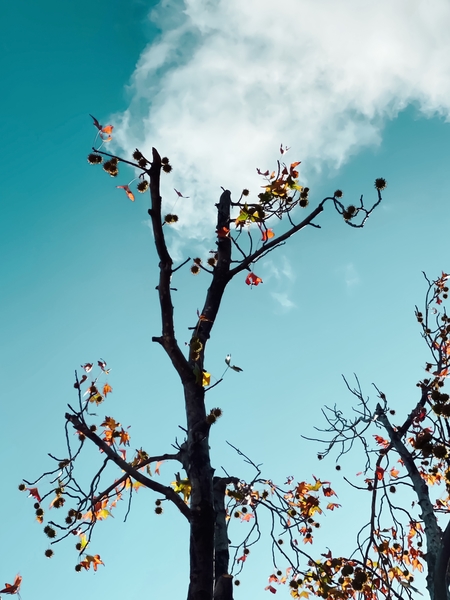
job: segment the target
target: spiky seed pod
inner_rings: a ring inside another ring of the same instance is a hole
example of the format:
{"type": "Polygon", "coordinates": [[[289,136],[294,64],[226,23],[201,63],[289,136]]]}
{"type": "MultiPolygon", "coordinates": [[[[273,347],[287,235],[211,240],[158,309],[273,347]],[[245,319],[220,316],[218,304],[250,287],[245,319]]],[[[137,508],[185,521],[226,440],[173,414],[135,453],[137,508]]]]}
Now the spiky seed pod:
{"type": "Polygon", "coordinates": [[[248,548],[244,548],[243,553],[243,554],[248,555],[250,553],[250,549],[248,548]]]}
{"type": "Polygon", "coordinates": [[[75,546],[75,547],[77,551],[81,551],[82,545],[79,541],[75,546]]]}
{"type": "Polygon", "coordinates": [[[444,445],[440,444],[437,444],[433,446],[433,454],[436,458],[441,459],[442,459],[446,458],[448,454],[447,449],[444,445]]]}
{"type": "Polygon", "coordinates": [[[48,558],[50,558],[54,555],[54,551],[51,549],[47,549],[45,552],[45,556],[48,558]]]}
{"type": "Polygon", "coordinates": [[[390,486],[389,490],[391,493],[395,493],[396,491],[396,487],[394,486],[390,486]]]}
{"type": "Polygon", "coordinates": [[[239,518],[241,513],[239,511],[235,511],[234,513],[234,517],[237,518],[239,518]]]}
{"type": "Polygon", "coordinates": [[[348,213],[353,215],[357,210],[355,206],[353,205],[349,205],[346,210],[348,213]]]}
{"type": "Polygon", "coordinates": [[[174,214],[168,214],[164,216],[164,221],[169,224],[176,223],[178,220],[178,216],[174,214]]]}
{"type": "Polygon", "coordinates": [[[114,168],[110,160],[107,160],[103,165],[103,170],[107,172],[110,172],[111,169],[114,168]]]}
{"type": "Polygon", "coordinates": [[[79,431],[78,436],[80,442],[84,442],[85,439],[85,435],[79,431]]]}
{"type": "Polygon", "coordinates": [[[202,262],[201,258],[197,257],[198,258],[194,258],[193,261],[196,265],[200,265],[202,262]]]}
{"type": "Polygon", "coordinates": [[[165,157],[161,158],[161,163],[164,164],[169,164],[169,162],[170,162],[168,157],[165,157]]]}
{"type": "Polygon", "coordinates": [[[385,179],[383,178],[377,178],[375,181],[374,185],[377,190],[381,191],[385,189],[387,185],[387,183],[385,179]]]}
{"type": "Polygon", "coordinates": [[[101,164],[103,160],[101,156],[97,154],[93,153],[92,153],[88,155],[87,159],[90,164],[101,164]]]}
{"type": "Polygon", "coordinates": [[[69,509],[68,514],[69,517],[75,517],[76,515],[76,511],[73,509],[69,509]]]}
{"type": "Polygon", "coordinates": [[[44,510],[42,508],[38,508],[37,510],[36,508],[36,516],[41,517],[44,515],[44,510]]]}
{"type": "Polygon", "coordinates": [[[81,564],[77,564],[76,566],[75,564],[75,571],[77,572],[81,572],[82,568],[81,564]]]}
{"type": "Polygon", "coordinates": [[[139,158],[138,164],[141,168],[145,168],[148,162],[145,158],[141,158],[140,160],[139,158]]]}
{"type": "Polygon", "coordinates": [[[34,509],[36,510],[40,508],[40,504],[37,502],[35,503],[34,504],[34,509]]]}
{"type": "Polygon", "coordinates": [[[72,524],[73,520],[71,517],[67,516],[65,519],[65,523],[68,525],[72,524]]]}
{"type": "Polygon", "coordinates": [[[234,580],[234,585],[238,586],[240,585],[240,581],[238,580],[234,580]]]}
{"type": "Polygon", "coordinates": [[[195,264],[191,266],[190,270],[193,275],[198,275],[200,271],[200,267],[197,265],[195,264]]]}
{"type": "Polygon", "coordinates": [[[289,586],[294,589],[297,589],[298,587],[298,582],[296,580],[292,580],[289,582],[289,586]]]}
{"type": "Polygon", "coordinates": [[[210,412],[216,416],[216,418],[220,418],[222,416],[223,412],[221,408],[217,407],[210,410],[212,411],[210,412]]]}
{"type": "Polygon", "coordinates": [[[280,545],[281,545],[285,542],[281,539],[280,539],[276,542],[280,545]]]}
{"type": "Polygon", "coordinates": [[[300,198],[306,199],[307,197],[308,199],[309,188],[304,188],[300,193],[300,198]]]}
{"type": "Polygon", "coordinates": [[[137,190],[141,193],[143,193],[147,191],[149,187],[149,184],[147,180],[142,180],[137,186],[137,190]]]}
{"type": "Polygon", "coordinates": [[[169,164],[165,164],[162,166],[162,170],[167,173],[170,173],[172,170],[172,166],[169,164]]]}
{"type": "Polygon", "coordinates": [[[76,518],[77,520],[81,520],[83,517],[83,516],[82,512],[78,511],[76,514],[76,518]]]}
{"type": "Polygon", "coordinates": [[[51,539],[56,537],[56,532],[53,528],[49,527],[48,528],[46,532],[44,528],[44,531],[49,538],[51,538],[51,539]]]}
{"type": "Polygon", "coordinates": [[[157,506],[155,509],[155,513],[158,514],[158,515],[163,513],[163,508],[161,506],[157,506]]]}
{"type": "Polygon", "coordinates": [[[119,172],[117,168],[118,167],[112,167],[110,168],[109,173],[111,177],[115,177],[117,176],[119,172]]]}
{"type": "Polygon", "coordinates": [[[248,189],[244,189],[242,192],[243,197],[244,196],[248,196],[249,195],[249,191],[248,189]]]}
{"type": "Polygon", "coordinates": [[[95,432],[97,430],[97,426],[94,424],[89,427],[89,428],[91,432],[95,432]]]}
{"type": "Polygon", "coordinates": [[[137,149],[133,152],[133,158],[138,161],[143,158],[143,156],[141,152],[137,149]]]}
{"type": "Polygon", "coordinates": [[[334,197],[337,198],[342,198],[343,194],[343,192],[339,189],[334,192],[334,197]]]}
{"type": "Polygon", "coordinates": [[[300,207],[305,208],[309,203],[308,199],[306,198],[301,198],[299,202],[300,207]]]}
{"type": "Polygon", "coordinates": [[[246,506],[243,506],[241,510],[244,514],[248,512],[248,510],[246,506]]]}
{"type": "Polygon", "coordinates": [[[206,422],[210,425],[214,424],[216,421],[217,420],[214,414],[210,413],[211,414],[208,414],[206,418],[206,422]]]}
{"type": "Polygon", "coordinates": [[[19,491],[25,491],[26,489],[26,485],[24,483],[20,483],[18,487],[19,491]]]}
{"type": "Polygon", "coordinates": [[[215,267],[217,260],[216,262],[215,258],[211,257],[207,259],[207,264],[212,267],[215,267]]]}
{"type": "Polygon", "coordinates": [[[111,159],[110,157],[110,161],[113,166],[117,166],[118,162],[118,159],[116,157],[112,157],[111,159]]]}
{"type": "Polygon", "coordinates": [[[158,506],[162,505],[161,504],[161,499],[160,501],[159,499],[155,501],[155,505],[158,506]]]}

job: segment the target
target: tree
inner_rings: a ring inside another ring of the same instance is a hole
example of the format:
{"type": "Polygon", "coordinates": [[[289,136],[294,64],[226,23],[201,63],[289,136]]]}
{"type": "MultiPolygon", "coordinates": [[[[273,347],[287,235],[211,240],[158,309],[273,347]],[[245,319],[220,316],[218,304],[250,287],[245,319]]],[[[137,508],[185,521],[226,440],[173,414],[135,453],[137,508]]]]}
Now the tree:
{"type": "Polygon", "coordinates": [[[443,390],[450,366],[450,318],[443,307],[449,293],[448,274],[444,273],[432,282],[425,276],[428,286],[423,310],[416,309],[416,317],[430,354],[429,360],[424,367],[428,375],[416,384],[419,389],[418,398],[409,403],[402,418],[395,417],[395,411],[389,408],[386,395],[375,386],[379,402],[373,407],[363,393],[358,378],[353,388],[346,382],[348,388],[358,401],[352,417],[345,416],[337,407],[325,409],[328,437],[325,448],[318,456],[321,460],[332,451],[338,449],[338,460],[360,442],[366,459],[361,475],[365,475],[364,484],[349,483],[356,489],[368,491],[371,495],[369,519],[358,532],[355,551],[351,558],[335,557],[330,553],[314,564],[314,568],[304,581],[307,589],[327,598],[351,598],[356,590],[366,598],[397,598],[412,597],[418,591],[414,585],[414,572],[422,572],[426,566],[426,586],[431,600],[447,600],[449,596],[450,574],[448,568],[450,560],[450,524],[447,517],[450,507],[450,395],[443,390]]]}
{"type": "MultiPolygon", "coordinates": [[[[190,259],[175,267],[166,243],[167,228],[179,219],[175,214],[163,215],[160,188],[161,172],[170,173],[172,167],[168,158],[162,157],[153,147],[151,160],[136,149],[131,161],[103,151],[103,144],[111,139],[112,125],[103,126],[94,118],[101,144],[87,157],[90,164],[103,164],[103,169],[113,177],[117,177],[121,165],[129,165],[139,172],[137,190],[142,193],[150,191],[150,220],[159,261],[158,288],[162,334],[151,339],[165,351],[182,385],[186,418],[183,443],[175,442],[175,452],[152,454],[141,448],[131,457],[126,454],[131,439],[126,429],[111,416],[97,423],[89,407],[101,405],[112,389],[108,382],[101,380],[110,372],[103,358],[97,364],[99,375],[91,379],[95,364],[85,362],[83,376],[74,375],[79,404],[65,414],[66,422],[67,458],[52,457],[58,465],[33,482],[25,481],[19,488],[35,498],[36,517],[42,524],[46,516],[41,506],[42,499],[52,495],[52,508],[70,507],[60,521],[50,520],[43,529],[53,544],[74,534],[79,538],[77,546],[80,560],[76,567],[78,571],[103,564],[99,554],[88,551],[95,525],[109,516],[119,500],[128,492],[130,502],[134,490],[142,485],[156,493],[155,512],[161,514],[164,501],[172,502],[190,525],[190,576],[188,600],[227,600],[232,598],[232,566],[238,572],[242,569],[250,548],[260,537],[258,513],[265,509],[270,512],[272,546],[287,562],[289,568],[284,577],[280,571],[272,576],[268,590],[275,591],[271,583],[290,581],[293,593],[299,594],[297,580],[302,570],[301,559],[313,559],[296,544],[295,535],[301,535],[307,542],[312,541],[311,526],[320,510],[319,493],[326,499],[335,494],[328,485],[317,479],[313,484],[295,483],[290,479],[281,487],[262,477],[257,465],[237,448],[237,452],[255,468],[255,477],[247,482],[234,475],[222,477],[216,476],[210,460],[210,428],[222,414],[221,408],[214,408],[208,413],[205,406],[205,393],[220,382],[210,385],[210,376],[205,367],[205,353],[226,287],[235,276],[246,272],[245,284],[256,287],[263,281],[252,269],[259,260],[308,226],[321,228],[316,219],[329,203],[350,227],[361,228],[381,201],[386,182],[381,177],[374,182],[378,198],[370,208],[366,208],[362,195],[358,204],[344,207],[340,190],[319,202],[316,207],[299,221],[298,214],[309,206],[309,189],[300,185],[296,161],[288,165],[278,161],[274,172],[257,170],[264,179],[264,191],[250,202],[248,190],[243,190],[237,201],[233,201],[229,190],[224,190],[217,203],[216,246],[205,263],[199,258],[194,258],[190,268],[192,273],[206,272],[211,280],[202,309],[197,315],[186,357],[176,338],[173,316],[172,293],[175,275],[190,259]],[[101,463],[84,488],[75,467],[88,440],[101,451],[101,463]],[[234,545],[234,557],[230,557],[227,523],[230,515],[252,523],[249,532],[234,545]],[[152,477],[151,464],[156,463],[153,472],[158,473],[161,461],[173,461],[179,465],[175,480],[170,484],[162,484],[152,477]],[[277,532],[277,526],[286,533],[292,553],[284,552],[277,532]],[[104,484],[111,463],[117,465],[123,473],[104,484]],[[45,477],[50,479],[50,490],[41,496],[37,484],[45,477]],[[79,446],[73,449],[68,433],[73,427],[78,434],[79,446]],[[271,225],[276,219],[286,226],[284,232],[276,235],[271,225]]],[[[118,186],[132,202],[136,199],[130,183],[118,186]]],[[[226,370],[242,371],[226,356],[226,370]]],[[[329,501],[327,509],[333,510],[337,505],[329,501]]],[[[281,156],[288,150],[281,146],[281,156]]]]}

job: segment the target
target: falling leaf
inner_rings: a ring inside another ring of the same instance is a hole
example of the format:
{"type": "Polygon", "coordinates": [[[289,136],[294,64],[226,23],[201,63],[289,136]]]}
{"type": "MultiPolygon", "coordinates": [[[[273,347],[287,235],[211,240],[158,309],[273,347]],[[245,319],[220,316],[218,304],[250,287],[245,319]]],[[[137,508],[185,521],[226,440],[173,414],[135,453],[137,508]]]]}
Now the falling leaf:
{"type": "Polygon", "coordinates": [[[174,188],[174,190],[179,197],[184,198],[188,198],[190,197],[184,196],[184,195],[174,188]]]}
{"type": "Polygon", "coordinates": [[[5,588],[1,590],[0,589],[0,593],[9,594],[17,594],[19,590],[21,584],[22,578],[20,575],[17,575],[15,579],[13,584],[11,584],[5,583],[5,588]]]}
{"type": "Polygon", "coordinates": [[[397,478],[399,474],[399,470],[393,467],[390,471],[390,476],[393,478],[397,478]]]}
{"type": "Polygon", "coordinates": [[[280,146],[280,152],[282,155],[286,153],[289,149],[290,151],[290,147],[285,147],[284,149],[282,143],[280,146]]]}
{"type": "Polygon", "coordinates": [[[124,189],[128,197],[131,201],[134,201],[135,199],[134,195],[131,191],[128,185],[122,185],[118,186],[115,186],[120,189],[124,189]]]}
{"type": "Polygon", "coordinates": [[[105,383],[103,389],[103,395],[106,397],[108,393],[111,393],[112,391],[112,387],[107,383],[105,383]]]}
{"type": "Polygon", "coordinates": [[[252,286],[256,286],[263,282],[261,278],[257,276],[252,272],[250,272],[246,278],[245,283],[248,285],[252,286]]]}
{"type": "Polygon", "coordinates": [[[390,444],[387,440],[382,437],[378,435],[374,435],[373,437],[375,438],[376,443],[384,448],[387,448],[390,444]]]}
{"type": "Polygon", "coordinates": [[[341,507],[341,505],[336,503],[329,503],[326,508],[329,510],[333,511],[336,508],[341,507]]]}
{"type": "Polygon", "coordinates": [[[80,366],[85,370],[86,373],[88,373],[92,370],[93,366],[93,363],[86,363],[83,365],[80,366]]]}

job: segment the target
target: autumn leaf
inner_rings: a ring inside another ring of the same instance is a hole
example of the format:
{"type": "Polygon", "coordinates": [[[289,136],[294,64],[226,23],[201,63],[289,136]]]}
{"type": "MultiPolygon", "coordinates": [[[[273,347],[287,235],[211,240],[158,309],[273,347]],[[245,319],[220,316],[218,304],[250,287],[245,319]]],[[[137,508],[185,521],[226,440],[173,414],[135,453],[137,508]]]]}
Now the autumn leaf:
{"type": "Polygon", "coordinates": [[[373,437],[375,438],[376,443],[384,448],[387,448],[390,444],[387,440],[382,437],[378,435],[374,435],[373,437]]]}
{"type": "Polygon", "coordinates": [[[385,470],[381,467],[379,466],[377,466],[375,472],[376,477],[378,480],[382,480],[384,475],[385,470]]]}
{"type": "Polygon", "coordinates": [[[238,563],[241,562],[245,562],[247,558],[247,554],[243,554],[242,556],[238,558],[236,562],[238,563]]]}
{"type": "Polygon", "coordinates": [[[252,286],[256,286],[263,282],[263,280],[252,272],[250,272],[246,278],[245,283],[248,285],[252,286]]]}
{"type": "Polygon", "coordinates": [[[80,565],[87,570],[89,571],[91,564],[95,572],[97,569],[98,565],[104,565],[104,564],[100,559],[100,555],[96,555],[92,556],[87,554],[84,560],[80,562],[80,565]]]}
{"type": "Polygon", "coordinates": [[[37,486],[33,488],[26,488],[29,492],[29,496],[33,497],[39,502],[41,502],[41,498],[39,494],[37,486]]]}
{"type": "Polygon", "coordinates": [[[270,585],[265,587],[265,590],[269,590],[269,591],[274,594],[278,591],[272,586],[270,585]]]}
{"type": "Polygon", "coordinates": [[[130,189],[128,185],[120,185],[115,187],[119,189],[124,189],[128,197],[131,201],[134,201],[135,199],[134,195],[130,189]]]}
{"type": "Polygon", "coordinates": [[[190,198],[186,196],[185,196],[177,190],[174,187],[174,190],[178,196],[178,197],[185,198],[190,198]]]}
{"type": "Polygon", "coordinates": [[[17,575],[15,579],[13,584],[5,583],[5,588],[1,590],[0,589],[0,593],[9,594],[17,594],[19,590],[21,584],[22,578],[20,575],[17,575]]]}
{"type": "Polygon", "coordinates": [[[189,479],[177,479],[177,480],[171,483],[176,493],[183,493],[184,502],[187,503],[191,494],[191,484],[189,479]]]}
{"type": "Polygon", "coordinates": [[[341,505],[336,503],[329,503],[326,508],[329,510],[333,511],[336,508],[341,507],[341,505]]]}
{"type": "Polygon", "coordinates": [[[231,354],[228,354],[225,359],[225,361],[228,367],[237,372],[242,372],[243,370],[243,369],[235,365],[231,365],[231,354]]]}
{"type": "Polygon", "coordinates": [[[217,236],[220,238],[224,238],[228,237],[230,231],[229,228],[225,227],[223,227],[217,230],[217,236]]]}
{"type": "Polygon", "coordinates": [[[155,470],[155,474],[160,475],[160,468],[164,461],[158,461],[156,464],[155,470]]]}
{"type": "Polygon", "coordinates": [[[104,421],[101,424],[102,427],[106,427],[112,430],[117,429],[115,428],[120,427],[120,423],[115,421],[116,420],[111,417],[106,416],[104,421]]]}
{"type": "Polygon", "coordinates": [[[264,242],[274,237],[275,233],[274,235],[273,229],[269,229],[262,231],[262,241],[264,242]]]}
{"type": "Polygon", "coordinates": [[[397,478],[399,474],[399,470],[394,467],[392,467],[390,471],[390,476],[393,478],[397,478]]]}
{"type": "Polygon", "coordinates": [[[88,373],[92,370],[93,366],[93,363],[85,363],[84,365],[80,365],[82,366],[80,367],[84,369],[86,373],[88,373]]]}
{"type": "Polygon", "coordinates": [[[205,387],[209,386],[210,384],[211,374],[205,371],[203,371],[202,376],[202,386],[205,387]]]}
{"type": "Polygon", "coordinates": [[[282,143],[280,146],[280,154],[282,155],[289,151],[290,149],[290,147],[284,147],[284,149],[282,143]]]}
{"type": "Polygon", "coordinates": [[[107,383],[105,383],[103,389],[103,395],[106,397],[108,393],[111,393],[112,391],[112,387],[107,383]]]}

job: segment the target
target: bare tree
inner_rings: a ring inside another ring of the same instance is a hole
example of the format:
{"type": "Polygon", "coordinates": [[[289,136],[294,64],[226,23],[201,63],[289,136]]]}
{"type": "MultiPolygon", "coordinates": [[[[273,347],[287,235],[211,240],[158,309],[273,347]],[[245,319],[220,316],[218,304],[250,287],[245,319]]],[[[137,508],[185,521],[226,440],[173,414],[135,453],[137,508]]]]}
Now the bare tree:
{"type": "MultiPolygon", "coordinates": [[[[177,215],[163,213],[160,186],[161,173],[173,170],[170,162],[153,148],[151,159],[136,150],[131,161],[105,152],[102,145],[94,148],[88,159],[92,164],[103,164],[103,169],[115,178],[121,166],[129,165],[138,172],[137,191],[144,193],[149,190],[150,205],[149,212],[158,259],[159,280],[156,287],[160,304],[161,333],[151,339],[162,347],[180,381],[186,417],[183,442],[178,444],[174,431],[174,452],[149,453],[141,448],[131,458],[125,455],[130,436],[120,423],[108,416],[99,424],[89,410],[90,406],[100,404],[112,388],[101,380],[109,373],[104,360],[83,365],[84,375],[76,374],[77,406],[70,406],[65,415],[66,423],[67,456],[62,459],[52,456],[58,465],[33,482],[26,481],[20,486],[36,498],[36,517],[43,522],[45,517],[41,504],[42,498],[51,495],[54,508],[70,507],[60,521],[50,521],[43,527],[52,544],[77,534],[79,555],[77,570],[95,568],[102,563],[100,556],[89,552],[93,530],[99,520],[106,518],[117,502],[127,494],[130,507],[133,490],[138,486],[148,487],[156,496],[156,513],[162,512],[163,502],[172,502],[190,525],[190,577],[187,600],[228,600],[232,598],[233,575],[241,571],[251,547],[260,537],[259,511],[266,509],[271,516],[271,537],[275,569],[270,582],[289,581],[294,592],[298,588],[298,578],[313,558],[298,547],[296,536],[311,538],[319,503],[319,492],[326,498],[334,493],[321,482],[297,484],[290,479],[281,487],[262,477],[258,466],[239,449],[234,450],[255,469],[254,479],[246,482],[236,475],[216,476],[210,460],[210,427],[222,415],[219,407],[206,412],[205,393],[212,388],[209,375],[205,370],[205,353],[226,287],[236,275],[247,271],[246,284],[257,286],[262,279],[253,271],[258,261],[307,227],[320,228],[318,217],[330,204],[350,227],[361,228],[382,199],[381,192],[387,183],[381,177],[375,181],[376,202],[368,209],[361,198],[355,205],[343,206],[341,190],[321,200],[313,209],[309,208],[309,189],[299,185],[297,162],[287,165],[278,160],[274,173],[258,171],[265,181],[264,191],[251,201],[247,189],[234,201],[229,190],[224,190],[217,202],[216,243],[208,259],[193,258],[190,268],[194,274],[202,270],[210,277],[210,285],[186,352],[176,339],[172,293],[178,271],[186,266],[190,258],[175,267],[166,242],[167,227],[178,220],[177,215]],[[88,441],[101,451],[100,464],[95,468],[89,485],[85,489],[77,478],[77,460],[88,441]],[[152,475],[151,468],[158,470],[159,461],[173,461],[177,466],[175,482],[161,485],[152,475]],[[242,540],[230,542],[228,538],[228,520],[231,515],[251,522],[251,527],[242,540]],[[124,473],[106,481],[110,465],[115,464],[124,473]],[[284,577],[277,566],[277,555],[287,561],[288,570],[284,577]],[[50,490],[41,496],[36,487],[43,480],[49,483],[50,490]],[[75,449],[69,435],[73,427],[78,432],[79,444],[75,449]],[[275,234],[270,225],[278,220],[285,232],[275,234]],[[99,377],[90,378],[95,369],[99,369],[99,377]],[[280,541],[279,530],[285,537],[280,541]]],[[[104,141],[110,137],[112,126],[104,127],[94,118],[99,137],[104,141]]],[[[131,184],[120,186],[130,199],[135,200],[131,184]]],[[[241,371],[226,357],[227,368],[241,371]]]]}

